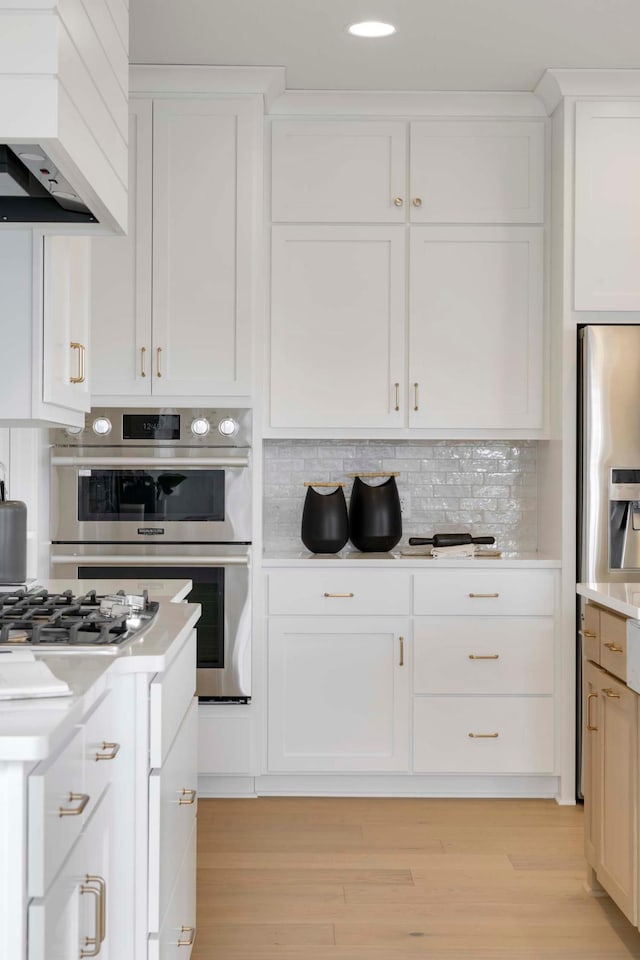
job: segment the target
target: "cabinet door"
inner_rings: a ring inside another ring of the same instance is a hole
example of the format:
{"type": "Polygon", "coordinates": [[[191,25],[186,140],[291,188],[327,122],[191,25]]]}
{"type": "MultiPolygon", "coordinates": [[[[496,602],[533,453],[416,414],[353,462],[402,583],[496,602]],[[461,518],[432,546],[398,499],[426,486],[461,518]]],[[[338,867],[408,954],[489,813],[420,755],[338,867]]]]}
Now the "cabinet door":
{"type": "Polygon", "coordinates": [[[446,121],[426,120],[411,123],[411,170],[410,205],[411,220],[415,222],[452,222],[483,223],[542,222],[544,205],[544,122],[506,121],[446,121]]]}
{"type": "Polygon", "coordinates": [[[600,721],[601,709],[599,694],[599,686],[605,674],[592,663],[588,661],[583,661],[583,704],[582,713],[583,717],[582,744],[582,788],[584,803],[585,857],[589,865],[597,871],[598,866],[599,785],[598,787],[600,721]]]}
{"type": "Polygon", "coordinates": [[[88,369],[89,358],[90,294],[90,242],[89,238],[70,236],[46,236],[43,242],[43,268],[44,326],[43,349],[43,401],[76,411],[89,411],[91,403],[88,369]]]}
{"type": "Polygon", "coordinates": [[[401,771],[409,769],[409,620],[392,618],[308,618],[271,618],[269,626],[268,678],[268,769],[273,772],[294,771],[401,771]]]}
{"type": "Polygon", "coordinates": [[[638,770],[637,747],[637,695],[623,684],[603,672],[599,675],[598,692],[598,728],[599,742],[597,777],[598,852],[597,873],[598,879],[629,920],[635,925],[637,921],[637,871],[638,863],[637,840],[637,776],[638,770]]]}
{"type": "Polygon", "coordinates": [[[615,102],[593,101],[576,104],[575,215],[575,282],[574,305],[577,311],[601,310],[640,311],[640,136],[640,104],[636,101],[615,102]]]}
{"type": "Polygon", "coordinates": [[[272,252],[271,371],[271,425],[277,427],[363,427],[402,426],[404,386],[404,231],[402,227],[364,227],[277,227],[273,229],[272,252]]]}
{"type": "Polygon", "coordinates": [[[406,147],[407,127],[403,121],[273,121],[272,127],[272,221],[277,222],[404,222],[406,199],[406,147]]]}
{"type": "Polygon", "coordinates": [[[409,361],[410,377],[410,426],[434,428],[498,428],[537,429],[543,426],[543,362],[542,233],[540,228],[500,227],[413,227],[411,240],[409,361]]]}
{"type": "Polygon", "coordinates": [[[136,396],[149,394],[151,390],[151,364],[152,174],[152,107],[151,100],[130,100],[129,141],[128,233],[126,237],[95,237],[91,246],[92,268],[91,312],[92,316],[92,387],[94,395],[136,396]]]}
{"type": "Polygon", "coordinates": [[[257,108],[251,103],[220,99],[202,100],[160,100],[154,102],[153,239],[153,393],[165,395],[203,396],[248,394],[250,386],[250,323],[253,291],[252,260],[254,220],[257,216],[255,199],[258,183],[256,136],[258,125],[257,108]]]}

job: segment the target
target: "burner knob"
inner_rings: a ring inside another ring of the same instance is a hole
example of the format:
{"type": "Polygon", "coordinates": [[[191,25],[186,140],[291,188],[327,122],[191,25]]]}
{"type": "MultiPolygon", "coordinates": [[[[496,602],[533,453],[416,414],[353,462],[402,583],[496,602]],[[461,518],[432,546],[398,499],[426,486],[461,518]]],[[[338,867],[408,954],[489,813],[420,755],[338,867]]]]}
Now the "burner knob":
{"type": "Polygon", "coordinates": [[[106,417],[99,417],[94,420],[92,428],[95,434],[99,436],[106,436],[111,432],[112,426],[111,421],[106,417]]]}
{"type": "Polygon", "coordinates": [[[199,417],[194,419],[191,424],[191,431],[194,436],[199,437],[206,437],[210,431],[210,425],[209,420],[203,417],[199,417]]]}
{"type": "Polygon", "coordinates": [[[218,430],[221,435],[225,437],[230,437],[235,435],[239,429],[239,424],[234,419],[229,417],[230,418],[223,418],[218,425],[218,430]]]}
{"type": "Polygon", "coordinates": [[[76,436],[82,433],[84,428],[79,426],[70,426],[65,428],[65,433],[69,436],[76,436]]]}

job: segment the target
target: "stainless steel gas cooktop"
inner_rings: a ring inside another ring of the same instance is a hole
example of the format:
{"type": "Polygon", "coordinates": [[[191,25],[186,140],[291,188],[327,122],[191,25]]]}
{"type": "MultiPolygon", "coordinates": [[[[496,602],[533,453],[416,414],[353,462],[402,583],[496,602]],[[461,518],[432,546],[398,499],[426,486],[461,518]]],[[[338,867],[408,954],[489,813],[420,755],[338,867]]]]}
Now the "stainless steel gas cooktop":
{"type": "Polygon", "coordinates": [[[77,596],[70,590],[59,593],[50,593],[44,588],[35,587],[30,589],[19,588],[0,596],[0,646],[31,646],[43,650],[93,650],[123,643],[133,638],[152,623],[158,611],[159,603],[150,601],[146,591],[141,595],[128,595],[122,590],[106,596],[97,595],[95,590],[77,596]]]}

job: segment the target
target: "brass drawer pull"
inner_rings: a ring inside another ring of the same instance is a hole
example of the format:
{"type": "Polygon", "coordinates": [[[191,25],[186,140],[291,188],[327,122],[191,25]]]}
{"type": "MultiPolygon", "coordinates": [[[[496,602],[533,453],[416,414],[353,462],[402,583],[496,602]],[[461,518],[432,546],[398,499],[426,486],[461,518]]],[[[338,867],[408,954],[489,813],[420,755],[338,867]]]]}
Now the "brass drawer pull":
{"type": "Polygon", "coordinates": [[[585,630],[580,632],[584,639],[585,638],[590,639],[597,639],[597,634],[590,631],[585,630]]]}
{"type": "Polygon", "coordinates": [[[68,816],[75,816],[79,815],[84,811],[90,799],[90,796],[86,794],[70,792],[68,798],[69,802],[73,802],[78,801],[78,806],[74,808],[59,807],[59,817],[68,816]]]}
{"type": "Polygon", "coordinates": [[[470,598],[499,598],[499,593],[495,593],[469,593],[468,596],[470,598]]]}
{"type": "Polygon", "coordinates": [[[194,804],[196,797],[197,790],[190,788],[183,788],[181,792],[180,798],[178,802],[180,806],[181,805],[190,805],[194,804]]]}
{"type": "Polygon", "coordinates": [[[142,378],[146,378],[145,365],[146,347],[142,346],[140,351],[141,355],[141,367],[140,374],[142,378]]]}
{"type": "Polygon", "coordinates": [[[614,699],[620,699],[621,695],[614,692],[612,688],[602,688],[602,692],[606,694],[607,698],[614,699]]]}
{"type": "Polygon", "coordinates": [[[100,894],[99,928],[98,933],[100,944],[106,939],[106,882],[104,878],[96,875],[87,875],[85,878],[85,883],[94,883],[98,885],[100,894]]]}
{"type": "Polygon", "coordinates": [[[470,654],[467,659],[474,660],[499,660],[499,654],[487,655],[478,655],[470,654]]]}
{"type": "Polygon", "coordinates": [[[160,378],[162,377],[161,366],[161,360],[162,348],[158,346],[157,351],[156,374],[157,377],[160,378]]]}
{"type": "Polygon", "coordinates": [[[414,207],[421,207],[422,205],[422,199],[419,197],[415,197],[412,202],[414,207]]]}
{"type": "Polygon", "coordinates": [[[400,207],[403,206],[403,198],[399,197],[395,197],[393,201],[393,202],[396,207],[400,207]]]}
{"type": "Polygon", "coordinates": [[[488,734],[474,733],[470,732],[468,735],[469,738],[484,739],[482,738],[494,739],[499,737],[499,733],[492,733],[488,734]]]}
{"type": "Polygon", "coordinates": [[[587,708],[586,727],[587,731],[596,731],[598,730],[597,726],[593,725],[591,722],[591,700],[598,697],[598,693],[592,693],[587,696],[587,708]]]}
{"type": "Polygon", "coordinates": [[[395,396],[395,406],[394,408],[396,412],[400,410],[399,401],[399,386],[400,386],[398,382],[396,382],[395,384],[394,382],[395,396]]]}
{"type": "Polygon", "coordinates": [[[95,928],[94,930],[95,936],[91,937],[85,936],[84,943],[86,947],[92,946],[91,950],[81,949],[79,954],[80,958],[96,957],[100,952],[101,942],[100,936],[101,930],[101,909],[100,905],[101,897],[101,891],[92,886],[82,884],[80,887],[80,895],[91,894],[95,897],[94,906],[95,910],[94,915],[95,928]]]}
{"type": "Polygon", "coordinates": [[[102,746],[102,752],[96,752],[95,757],[95,761],[106,760],[114,760],[119,751],[120,744],[113,742],[109,742],[103,741],[102,746]]]}
{"type": "Polygon", "coordinates": [[[404,636],[399,636],[400,649],[399,666],[404,666],[404,636]]]}
{"type": "Polygon", "coordinates": [[[419,409],[419,397],[418,393],[419,387],[419,382],[414,382],[414,410],[416,413],[419,409]]]}
{"type": "Polygon", "coordinates": [[[70,347],[78,351],[78,371],[77,376],[71,376],[69,379],[71,384],[77,384],[85,382],[85,348],[83,344],[79,342],[73,341],[70,343],[70,347]]]}
{"type": "Polygon", "coordinates": [[[177,941],[177,946],[190,946],[194,943],[195,935],[195,928],[192,926],[186,926],[182,925],[180,929],[181,936],[177,941]],[[182,939],[182,934],[188,933],[186,932],[190,932],[187,939],[182,939]]]}
{"type": "Polygon", "coordinates": [[[347,593],[334,593],[324,592],[324,598],[353,598],[355,594],[351,592],[347,593]]]}
{"type": "Polygon", "coordinates": [[[624,648],[614,642],[607,642],[603,645],[613,653],[624,653],[624,648]]]}

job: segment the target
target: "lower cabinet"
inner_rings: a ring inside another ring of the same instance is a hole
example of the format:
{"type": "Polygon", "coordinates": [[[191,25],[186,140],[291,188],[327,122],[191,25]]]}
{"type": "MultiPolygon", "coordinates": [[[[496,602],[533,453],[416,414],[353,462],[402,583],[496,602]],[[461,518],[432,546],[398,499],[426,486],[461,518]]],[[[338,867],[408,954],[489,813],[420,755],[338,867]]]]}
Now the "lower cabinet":
{"type": "Polygon", "coordinates": [[[410,626],[407,618],[359,617],[273,617],[269,622],[268,654],[268,768],[270,772],[408,771],[410,736],[410,626]]]}
{"type": "Polygon", "coordinates": [[[195,909],[196,899],[196,827],[194,822],[181,864],[175,878],[174,889],[159,933],[150,937],[149,941],[148,960],[186,960],[190,957],[195,937],[196,923],[195,909]]]}

